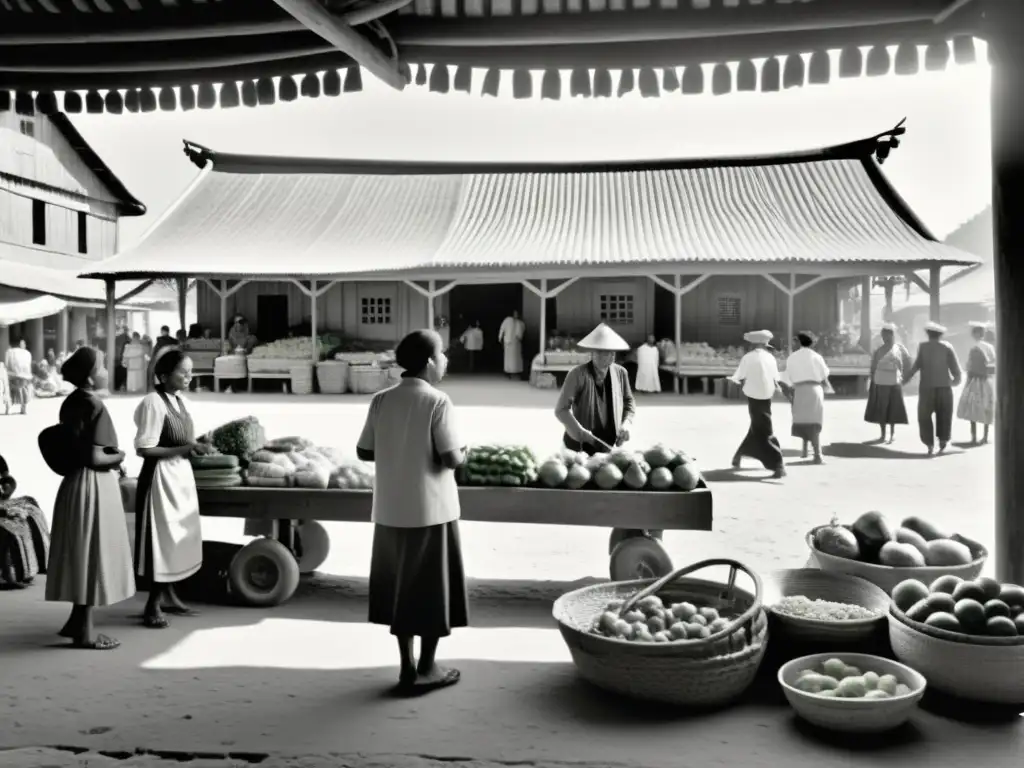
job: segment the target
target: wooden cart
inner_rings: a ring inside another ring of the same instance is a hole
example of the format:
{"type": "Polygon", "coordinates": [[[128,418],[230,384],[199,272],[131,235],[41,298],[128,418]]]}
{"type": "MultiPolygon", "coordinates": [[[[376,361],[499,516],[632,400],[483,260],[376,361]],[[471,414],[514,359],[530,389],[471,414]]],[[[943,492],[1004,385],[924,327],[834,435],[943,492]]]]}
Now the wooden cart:
{"type": "MultiPolygon", "coordinates": [[[[703,482],[693,491],[583,491],[508,487],[460,487],[462,520],[485,522],[593,526],[613,529],[609,544],[611,579],[620,580],[661,576],[673,571],[672,561],[659,540],[663,530],[712,530],[712,494],[703,482]]],[[[264,522],[266,535],[251,541],[234,556],[228,572],[233,592],[248,604],[262,606],[278,605],[291,597],[299,582],[300,572],[311,572],[325,561],[329,547],[326,530],[317,522],[371,522],[372,491],[364,490],[235,487],[199,489],[200,511],[203,516],[235,518],[264,522]]],[[[122,480],[126,512],[134,512],[134,479],[122,480]]]]}

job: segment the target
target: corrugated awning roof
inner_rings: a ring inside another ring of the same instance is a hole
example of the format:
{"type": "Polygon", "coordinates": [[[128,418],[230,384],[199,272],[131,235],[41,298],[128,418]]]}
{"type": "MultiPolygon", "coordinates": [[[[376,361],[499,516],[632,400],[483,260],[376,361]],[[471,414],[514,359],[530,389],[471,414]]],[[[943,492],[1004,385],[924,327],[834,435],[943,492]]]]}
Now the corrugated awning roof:
{"type": "Polygon", "coordinates": [[[191,145],[187,151],[205,168],[187,193],[137,246],[87,274],[137,278],[169,274],[203,276],[358,276],[426,277],[459,271],[574,270],[583,267],[608,268],[743,264],[805,267],[818,264],[920,268],[935,264],[973,264],[976,257],[935,241],[885,179],[873,158],[875,139],[797,155],[710,160],[558,165],[434,164],[230,156],[191,145]]]}
{"type": "Polygon", "coordinates": [[[0,285],[0,327],[8,326],[34,319],[50,316],[59,312],[67,306],[67,302],[62,299],[46,295],[29,294],[0,285]]]}
{"type": "MultiPolygon", "coordinates": [[[[84,302],[102,305],[105,301],[105,286],[95,281],[80,279],[75,270],[39,266],[32,263],[37,251],[33,248],[0,241],[0,289],[7,287],[32,294],[49,296],[74,302],[84,302]]],[[[139,282],[121,283],[118,287],[118,295],[124,295],[137,286],[139,282]]],[[[128,304],[145,304],[150,302],[134,296],[128,304]]]]}

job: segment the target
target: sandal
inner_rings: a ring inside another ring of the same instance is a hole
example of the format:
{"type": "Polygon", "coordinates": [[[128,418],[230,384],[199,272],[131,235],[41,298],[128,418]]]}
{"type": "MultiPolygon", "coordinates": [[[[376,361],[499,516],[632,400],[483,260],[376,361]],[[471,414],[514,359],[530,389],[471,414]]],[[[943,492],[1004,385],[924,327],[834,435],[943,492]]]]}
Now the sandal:
{"type": "Polygon", "coordinates": [[[175,616],[186,617],[195,617],[200,615],[200,612],[189,607],[185,606],[175,606],[166,606],[162,607],[162,611],[175,616]]]}
{"type": "Polygon", "coordinates": [[[457,669],[447,669],[440,679],[428,682],[419,683],[415,683],[406,691],[407,695],[418,696],[423,695],[444,688],[452,686],[459,682],[461,678],[461,672],[457,669]]]}
{"type": "Polygon", "coordinates": [[[73,640],[72,647],[79,649],[100,650],[112,650],[118,648],[121,644],[119,640],[110,637],[103,634],[98,634],[93,641],[86,641],[82,639],[73,640]]]}
{"type": "Polygon", "coordinates": [[[163,616],[148,615],[143,617],[143,626],[150,629],[164,629],[169,627],[169,621],[163,616]]]}

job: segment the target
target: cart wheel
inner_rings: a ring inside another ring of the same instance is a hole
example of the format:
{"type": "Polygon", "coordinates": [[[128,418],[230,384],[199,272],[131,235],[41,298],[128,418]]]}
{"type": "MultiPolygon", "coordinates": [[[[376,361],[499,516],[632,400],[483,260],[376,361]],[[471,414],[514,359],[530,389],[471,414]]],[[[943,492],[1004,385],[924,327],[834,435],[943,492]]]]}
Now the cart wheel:
{"type": "Polygon", "coordinates": [[[630,538],[639,537],[643,536],[659,540],[663,539],[664,530],[652,530],[628,529],[614,528],[610,534],[608,554],[611,555],[618,544],[630,538]]]}
{"type": "Polygon", "coordinates": [[[610,558],[610,576],[613,581],[623,581],[658,578],[667,575],[673,571],[672,561],[660,541],[644,536],[628,538],[617,545],[610,558]]]}
{"type": "Polygon", "coordinates": [[[229,569],[229,579],[232,590],[246,604],[258,607],[269,607],[281,604],[293,595],[299,583],[299,566],[294,556],[281,543],[271,539],[262,538],[252,541],[241,549],[232,560],[229,569]]]}
{"type": "Polygon", "coordinates": [[[311,519],[300,524],[296,533],[296,543],[299,554],[298,561],[299,572],[304,575],[313,573],[326,561],[330,550],[330,537],[323,525],[311,519]]]}

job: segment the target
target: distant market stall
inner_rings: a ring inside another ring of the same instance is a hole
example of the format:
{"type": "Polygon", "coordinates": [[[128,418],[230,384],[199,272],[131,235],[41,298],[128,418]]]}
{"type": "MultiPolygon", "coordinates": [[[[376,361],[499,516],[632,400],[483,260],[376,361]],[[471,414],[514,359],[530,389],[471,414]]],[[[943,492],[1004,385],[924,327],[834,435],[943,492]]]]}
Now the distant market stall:
{"type": "MultiPolygon", "coordinates": [[[[504,164],[361,161],[227,154],[186,142],[185,155],[201,169],[191,186],[135,247],[83,274],[108,281],[108,293],[117,280],[196,279],[199,321],[225,340],[236,312],[247,318],[260,345],[219,377],[292,379],[300,391],[311,390],[314,367],[339,353],[348,365],[370,364],[412,328],[449,323],[453,340],[473,321],[480,321],[493,348],[501,319],[517,311],[526,324],[525,351],[534,376],[572,367],[575,352],[556,348],[599,322],[607,322],[635,346],[652,334],[665,340],[663,364],[676,381],[724,376],[746,327],[770,327],[784,346],[800,328],[832,336],[839,325],[839,293],[861,284],[866,298],[872,275],[904,273],[930,290],[935,311],[943,266],[976,264],[978,258],[936,241],[887,181],[878,166],[904,130],[901,126],[866,139],[802,153],[735,158],[564,164],[504,164]]],[[[870,342],[870,305],[863,300],[861,348],[835,349],[831,362],[837,370],[864,376],[870,342]]],[[[376,381],[357,385],[369,392],[388,381],[383,373],[376,381]]]]}

